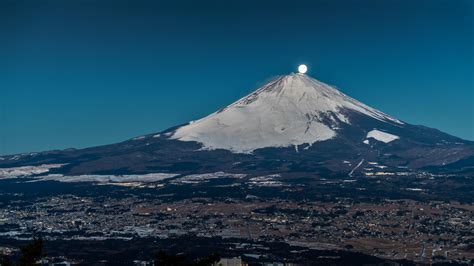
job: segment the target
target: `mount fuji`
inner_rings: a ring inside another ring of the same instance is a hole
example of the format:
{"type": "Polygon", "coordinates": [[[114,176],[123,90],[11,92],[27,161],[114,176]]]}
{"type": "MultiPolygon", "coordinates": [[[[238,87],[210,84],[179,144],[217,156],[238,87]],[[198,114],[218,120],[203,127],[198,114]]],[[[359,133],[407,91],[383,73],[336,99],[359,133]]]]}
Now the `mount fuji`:
{"type": "Polygon", "coordinates": [[[0,157],[0,169],[18,169],[25,167],[55,165],[45,170],[55,174],[70,175],[113,174],[128,175],[166,173],[173,175],[223,172],[250,175],[275,174],[297,176],[301,174],[325,176],[338,175],[359,175],[368,164],[384,165],[384,169],[407,170],[437,169],[441,171],[463,171],[467,168],[471,169],[474,156],[474,142],[461,139],[427,127],[409,124],[366,105],[346,95],[334,87],[321,82],[307,75],[298,73],[280,76],[243,98],[201,119],[160,132],[137,137],[120,143],[84,149],[72,149],[12,155],[0,157]]]}
{"type": "MultiPolygon", "coordinates": [[[[395,126],[403,127],[404,123],[351,98],[332,87],[300,73],[280,77],[272,81],[258,90],[223,109],[204,118],[177,129],[171,137],[184,141],[195,141],[203,144],[203,149],[223,149],[241,153],[250,153],[257,149],[268,147],[310,146],[317,142],[328,140],[336,138],[343,125],[351,125],[350,113],[356,113],[395,126]]],[[[372,138],[380,140],[377,136],[373,134],[372,138]]]]}

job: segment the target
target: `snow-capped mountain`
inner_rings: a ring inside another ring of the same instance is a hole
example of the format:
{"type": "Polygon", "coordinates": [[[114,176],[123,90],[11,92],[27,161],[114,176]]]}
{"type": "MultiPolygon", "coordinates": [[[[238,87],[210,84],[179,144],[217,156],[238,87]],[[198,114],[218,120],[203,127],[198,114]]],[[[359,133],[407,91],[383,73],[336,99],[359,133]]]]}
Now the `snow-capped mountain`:
{"type": "Polygon", "coordinates": [[[78,150],[74,149],[4,156],[0,156],[0,166],[6,174],[18,171],[32,175],[36,171],[49,171],[55,174],[90,176],[107,175],[127,177],[139,174],[164,174],[171,176],[182,174],[201,174],[221,172],[252,175],[273,174],[294,176],[298,177],[316,175],[324,176],[357,175],[377,165],[384,169],[424,169],[434,167],[458,171],[472,166],[474,155],[474,143],[447,134],[427,127],[408,124],[364,104],[344,94],[335,88],[302,74],[290,74],[277,78],[245,97],[226,107],[199,120],[160,132],[134,138],[120,143],[78,150]]]}
{"type": "Polygon", "coordinates": [[[331,139],[337,136],[342,124],[350,125],[351,123],[348,113],[355,112],[386,123],[403,126],[403,122],[370,107],[344,94],[335,88],[314,79],[304,74],[297,73],[279,77],[247,96],[224,108],[204,118],[179,128],[174,133],[172,138],[184,141],[195,141],[201,143],[205,149],[224,149],[239,153],[248,153],[260,148],[271,147],[286,147],[306,144],[311,145],[316,142],[331,139]]]}

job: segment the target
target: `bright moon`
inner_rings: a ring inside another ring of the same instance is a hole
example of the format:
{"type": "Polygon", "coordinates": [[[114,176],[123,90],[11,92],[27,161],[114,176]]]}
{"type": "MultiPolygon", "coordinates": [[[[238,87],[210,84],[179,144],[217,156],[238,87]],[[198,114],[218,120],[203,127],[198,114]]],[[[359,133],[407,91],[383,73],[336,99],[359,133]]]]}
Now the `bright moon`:
{"type": "Polygon", "coordinates": [[[303,64],[301,65],[299,65],[298,70],[299,73],[303,74],[307,72],[307,66],[303,64]]]}

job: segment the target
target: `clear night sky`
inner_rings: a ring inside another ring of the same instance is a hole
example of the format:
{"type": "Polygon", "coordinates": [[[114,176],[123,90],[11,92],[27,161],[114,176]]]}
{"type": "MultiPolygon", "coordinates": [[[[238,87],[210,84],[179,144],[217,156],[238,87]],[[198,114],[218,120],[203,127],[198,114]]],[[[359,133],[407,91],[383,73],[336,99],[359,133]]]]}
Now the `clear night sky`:
{"type": "Polygon", "coordinates": [[[0,0],[0,154],[108,144],[143,134],[155,132],[201,117],[242,97],[274,76],[295,71],[298,64],[305,63],[309,66],[308,74],[324,82],[335,85],[354,98],[409,123],[426,125],[466,139],[474,140],[473,36],[474,2],[470,0],[344,1],[335,0],[313,1],[247,1],[176,1],[164,4],[159,1],[82,1],[0,0]]]}

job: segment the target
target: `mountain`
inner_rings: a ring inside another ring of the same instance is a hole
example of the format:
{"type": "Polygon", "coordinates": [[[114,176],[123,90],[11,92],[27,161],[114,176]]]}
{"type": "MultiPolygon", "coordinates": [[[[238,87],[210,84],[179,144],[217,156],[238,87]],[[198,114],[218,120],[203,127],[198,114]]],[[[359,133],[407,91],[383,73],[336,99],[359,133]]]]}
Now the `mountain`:
{"type": "Polygon", "coordinates": [[[383,165],[382,169],[437,169],[450,169],[450,165],[472,166],[458,162],[471,162],[474,155],[474,142],[464,140],[424,126],[411,125],[368,106],[346,95],[335,88],[303,74],[292,74],[279,77],[232,104],[199,120],[161,132],[138,137],[120,143],[90,148],[23,154],[0,157],[0,168],[16,168],[29,166],[56,165],[46,170],[55,173],[74,175],[97,174],[118,174],[125,175],[159,173],[186,174],[195,173],[207,173],[223,171],[229,173],[298,175],[298,173],[309,173],[317,175],[356,175],[368,165],[383,165]]]}
{"type": "Polygon", "coordinates": [[[398,120],[365,105],[351,98],[334,88],[302,74],[293,74],[278,78],[249,95],[223,109],[204,118],[177,129],[171,137],[185,141],[195,141],[203,144],[203,149],[226,149],[234,152],[245,153],[250,153],[257,149],[269,147],[284,147],[304,145],[311,145],[317,142],[336,138],[342,124],[351,125],[350,114],[355,113],[397,126],[403,126],[404,123],[398,120]]]}

